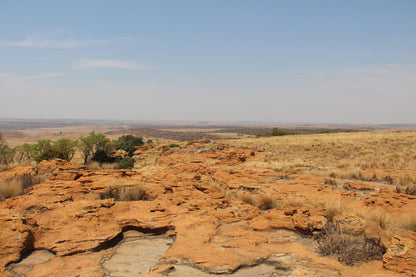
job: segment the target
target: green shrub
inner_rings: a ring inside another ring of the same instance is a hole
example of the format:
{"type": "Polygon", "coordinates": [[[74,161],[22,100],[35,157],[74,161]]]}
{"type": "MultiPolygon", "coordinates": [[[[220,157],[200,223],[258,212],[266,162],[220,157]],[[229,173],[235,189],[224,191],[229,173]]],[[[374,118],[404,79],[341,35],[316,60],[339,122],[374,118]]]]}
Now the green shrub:
{"type": "Polygon", "coordinates": [[[180,146],[177,144],[170,144],[169,147],[172,148],[176,148],[180,146]]]}
{"type": "Polygon", "coordinates": [[[36,156],[35,161],[38,162],[45,160],[49,160],[58,158],[59,159],[65,159],[66,157],[65,153],[64,153],[58,149],[52,148],[48,149],[46,149],[46,150],[40,153],[36,156]]]}
{"type": "Polygon", "coordinates": [[[134,166],[135,161],[134,158],[128,157],[126,157],[122,159],[118,164],[119,169],[132,169],[134,166]]]}
{"type": "Polygon", "coordinates": [[[148,139],[146,143],[147,144],[153,144],[153,140],[152,139],[148,139]]]}
{"type": "Polygon", "coordinates": [[[110,163],[115,162],[115,159],[109,156],[105,150],[97,150],[94,154],[91,159],[91,161],[95,161],[101,164],[106,163],[110,163]]]}
{"type": "Polygon", "coordinates": [[[15,149],[13,148],[11,148],[6,145],[2,145],[1,147],[0,145],[0,165],[4,165],[6,167],[13,162],[15,154],[15,149]]]}

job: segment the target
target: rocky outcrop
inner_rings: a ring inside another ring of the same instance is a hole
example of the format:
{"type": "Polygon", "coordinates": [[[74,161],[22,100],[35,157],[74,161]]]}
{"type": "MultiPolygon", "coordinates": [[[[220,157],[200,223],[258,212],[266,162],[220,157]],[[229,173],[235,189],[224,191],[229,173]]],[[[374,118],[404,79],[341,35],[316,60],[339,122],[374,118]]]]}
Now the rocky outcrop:
{"type": "MultiPolygon", "coordinates": [[[[312,237],[322,229],[326,222],[323,204],[341,198],[349,202],[351,208],[370,209],[387,203],[378,201],[368,205],[379,194],[386,199],[394,199],[387,204],[392,210],[399,211],[413,206],[413,200],[386,190],[357,200],[355,195],[342,194],[334,187],[324,185],[325,178],[308,175],[289,175],[269,170],[242,165],[263,159],[263,152],[250,149],[221,146],[213,151],[205,148],[181,149],[174,153],[161,152],[156,164],[139,170],[91,170],[59,160],[40,163],[37,168],[26,168],[0,173],[0,177],[12,175],[19,171],[48,176],[43,182],[36,184],[25,194],[0,202],[0,275],[14,274],[20,261],[34,250],[46,250],[49,257],[38,264],[31,264],[25,268],[26,276],[42,276],[59,274],[63,276],[104,276],[110,272],[119,272],[122,268],[112,266],[125,256],[124,251],[133,251],[132,247],[144,247],[150,251],[151,244],[143,240],[152,238],[163,246],[163,251],[156,252],[143,270],[153,276],[207,276],[220,274],[237,276],[252,275],[261,272],[266,276],[275,275],[300,276],[339,276],[351,269],[331,258],[320,256],[316,251],[316,245],[312,237]],[[277,203],[274,208],[262,210],[230,195],[246,192],[254,196],[269,195],[277,203]],[[130,230],[135,232],[134,243],[127,234],[130,230]]],[[[394,271],[410,274],[416,267],[414,263],[414,232],[396,235],[383,260],[385,269],[378,264],[377,272],[387,276],[394,271]]],[[[363,234],[373,240],[379,232],[371,234],[370,227],[353,215],[333,218],[348,232],[363,234]]],[[[371,273],[371,269],[365,264],[356,267],[362,269],[361,274],[371,273]]],[[[203,143],[188,147],[206,147],[203,143]]]]}

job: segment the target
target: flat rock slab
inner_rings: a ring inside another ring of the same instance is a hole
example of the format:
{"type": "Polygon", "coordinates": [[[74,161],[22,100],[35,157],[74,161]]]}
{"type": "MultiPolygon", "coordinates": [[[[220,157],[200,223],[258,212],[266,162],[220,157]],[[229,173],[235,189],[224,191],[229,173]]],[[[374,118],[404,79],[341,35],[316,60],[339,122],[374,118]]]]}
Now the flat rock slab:
{"type": "Polygon", "coordinates": [[[53,253],[47,250],[35,250],[29,255],[21,261],[19,263],[13,264],[10,267],[12,272],[13,272],[19,276],[25,275],[27,273],[32,270],[32,268],[36,265],[44,263],[49,261],[54,255],[53,253]]]}
{"type": "Polygon", "coordinates": [[[137,232],[137,237],[132,236],[132,232],[131,230],[129,236],[114,247],[113,253],[105,259],[102,265],[108,276],[147,276],[151,267],[154,266],[173,243],[173,239],[165,237],[156,237],[142,236],[140,232],[137,232]]]}

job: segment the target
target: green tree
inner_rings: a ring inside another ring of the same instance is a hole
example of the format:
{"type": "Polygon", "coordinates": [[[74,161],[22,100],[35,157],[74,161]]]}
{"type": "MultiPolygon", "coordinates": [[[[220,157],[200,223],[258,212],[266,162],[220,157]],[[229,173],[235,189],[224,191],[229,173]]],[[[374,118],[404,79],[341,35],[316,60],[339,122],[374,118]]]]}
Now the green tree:
{"type": "Polygon", "coordinates": [[[78,146],[78,147],[82,154],[84,158],[84,164],[87,164],[90,159],[96,151],[101,150],[106,152],[107,153],[112,150],[111,149],[111,141],[103,134],[95,134],[93,131],[89,136],[83,137],[85,136],[80,136],[80,142],[78,146]]]}
{"type": "Polygon", "coordinates": [[[36,143],[33,147],[33,157],[36,162],[39,162],[43,160],[45,156],[44,153],[49,150],[52,149],[52,145],[50,140],[38,140],[37,145],[36,143]]]}
{"type": "Polygon", "coordinates": [[[69,162],[71,161],[76,151],[78,143],[76,140],[72,140],[64,138],[60,139],[53,144],[53,147],[57,150],[62,153],[63,159],[69,162]]]}
{"type": "Polygon", "coordinates": [[[89,159],[93,154],[95,143],[95,139],[91,135],[86,137],[82,136],[79,137],[80,142],[78,146],[79,149],[84,158],[84,164],[88,164],[87,163],[89,159]]]}
{"type": "Polygon", "coordinates": [[[52,144],[50,140],[39,140],[38,143],[33,146],[33,157],[36,162],[39,162],[43,160],[48,160],[57,158],[62,159],[69,161],[73,157],[75,150],[76,145],[73,141],[66,139],[62,139],[52,144]]]}
{"type": "Polygon", "coordinates": [[[128,152],[130,157],[133,156],[134,151],[136,150],[136,146],[141,146],[145,143],[143,143],[143,139],[141,137],[137,137],[132,135],[123,135],[116,141],[115,142],[115,146],[117,150],[120,149],[124,150],[124,151],[128,152]]]}
{"type": "Polygon", "coordinates": [[[15,149],[11,148],[4,144],[5,145],[0,146],[0,164],[6,167],[6,168],[12,163],[13,163],[15,151],[15,149]]]}
{"type": "Polygon", "coordinates": [[[39,162],[44,160],[59,159],[65,159],[66,157],[66,155],[61,151],[60,150],[53,147],[47,149],[41,153],[36,157],[36,161],[39,162]]]}
{"type": "Polygon", "coordinates": [[[29,144],[25,143],[23,145],[16,147],[16,154],[15,156],[17,161],[20,162],[26,162],[34,159],[35,153],[36,153],[35,146],[37,145],[33,144],[29,144]]]}

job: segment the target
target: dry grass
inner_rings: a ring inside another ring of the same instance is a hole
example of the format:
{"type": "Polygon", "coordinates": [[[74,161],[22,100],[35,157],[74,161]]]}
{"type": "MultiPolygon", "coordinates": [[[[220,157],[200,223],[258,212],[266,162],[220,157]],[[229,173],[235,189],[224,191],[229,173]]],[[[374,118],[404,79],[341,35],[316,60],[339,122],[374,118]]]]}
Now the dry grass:
{"type": "Polygon", "coordinates": [[[256,200],[252,193],[245,191],[241,191],[239,192],[238,192],[236,197],[240,200],[247,204],[249,204],[255,206],[256,206],[256,200]]]}
{"type": "Polygon", "coordinates": [[[41,182],[40,178],[35,178],[30,174],[23,174],[10,179],[2,180],[0,182],[0,201],[5,200],[5,199],[17,196],[21,194],[28,188],[34,184],[41,182]]]}
{"type": "Polygon", "coordinates": [[[278,207],[278,203],[276,198],[272,194],[268,193],[253,193],[243,190],[239,190],[226,188],[220,184],[217,180],[211,178],[205,182],[206,184],[211,186],[217,190],[227,199],[231,201],[237,200],[242,201],[247,204],[258,207],[259,209],[266,210],[278,207]]]}
{"type": "Polygon", "coordinates": [[[343,203],[339,200],[337,201],[333,201],[329,202],[324,205],[325,213],[326,216],[329,222],[332,222],[335,216],[343,214],[345,210],[343,203]]]}
{"type": "Polygon", "coordinates": [[[21,182],[18,180],[14,179],[12,180],[6,181],[1,183],[0,186],[0,201],[4,200],[8,198],[14,197],[21,194],[22,192],[23,191],[21,182]]]}
{"type": "Polygon", "coordinates": [[[118,169],[118,164],[116,163],[106,163],[100,164],[99,162],[95,162],[95,161],[87,165],[87,168],[90,170],[109,170],[118,169]]]}
{"type": "Polygon", "coordinates": [[[416,185],[412,185],[410,186],[396,186],[395,192],[396,191],[398,193],[404,193],[410,195],[416,195],[416,185]]]}
{"type": "Polygon", "coordinates": [[[258,194],[256,201],[256,205],[259,209],[263,210],[267,210],[275,208],[278,204],[276,199],[273,195],[269,194],[260,194],[259,196],[258,194]]]}
{"type": "Polygon", "coordinates": [[[405,216],[401,221],[400,227],[406,230],[407,230],[411,231],[416,232],[416,217],[408,215],[409,216],[405,216]]]}
{"type": "MultiPolygon", "coordinates": [[[[374,177],[374,173],[367,176],[366,169],[389,169],[414,170],[416,166],[416,132],[360,132],[356,133],[343,133],[287,136],[264,138],[255,138],[227,141],[226,143],[235,146],[243,146],[267,150],[272,153],[262,162],[253,162],[249,165],[276,170],[289,173],[308,173],[323,176],[330,176],[332,172],[339,178],[369,180],[374,177]]],[[[416,177],[414,172],[390,176],[395,184],[405,184],[415,183],[416,177]]],[[[384,181],[385,176],[380,176],[376,178],[384,181]]]]}
{"type": "Polygon", "coordinates": [[[107,199],[112,198],[116,201],[131,201],[148,200],[148,196],[143,189],[141,184],[129,184],[124,181],[115,180],[113,185],[112,185],[104,192],[99,194],[101,199],[107,199]]]}
{"type": "Polygon", "coordinates": [[[386,212],[379,210],[375,212],[374,212],[369,215],[369,219],[376,222],[383,230],[391,230],[396,228],[398,224],[397,223],[395,219],[389,214],[386,213],[386,212]]]}

